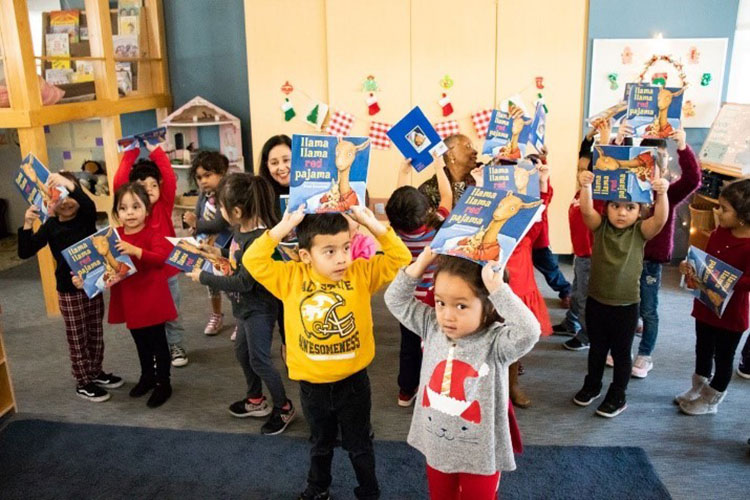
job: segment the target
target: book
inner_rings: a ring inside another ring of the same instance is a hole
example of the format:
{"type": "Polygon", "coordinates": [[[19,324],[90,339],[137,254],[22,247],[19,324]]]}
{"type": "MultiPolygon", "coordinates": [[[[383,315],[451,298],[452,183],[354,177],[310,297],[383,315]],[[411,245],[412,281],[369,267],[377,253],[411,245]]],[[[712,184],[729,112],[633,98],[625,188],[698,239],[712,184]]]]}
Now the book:
{"type": "Polygon", "coordinates": [[[306,213],[344,212],[356,205],[365,205],[365,193],[370,153],[370,140],[366,137],[341,137],[294,134],[292,140],[291,177],[288,210],[293,211],[304,203],[306,213]]]}
{"type": "Polygon", "coordinates": [[[505,164],[494,158],[493,161],[483,167],[483,188],[496,191],[499,190],[509,191],[538,199],[541,197],[539,180],[539,172],[535,165],[529,160],[521,160],[513,164],[505,164]]]}
{"type": "MultiPolygon", "coordinates": [[[[70,57],[70,48],[69,35],[66,33],[52,33],[48,34],[45,34],[45,52],[47,56],[51,56],[70,57]]],[[[65,60],[51,59],[51,65],[52,69],[67,69],[71,67],[70,60],[65,60]]]]}
{"type": "MultiPolygon", "coordinates": [[[[220,233],[214,234],[198,233],[195,238],[200,242],[207,243],[222,248],[226,248],[232,239],[232,231],[226,230],[220,233]]],[[[206,201],[203,206],[203,210],[200,216],[203,220],[214,220],[218,217],[222,217],[221,213],[213,199],[215,200],[215,197],[206,198],[206,201]]]]}
{"type": "Polygon", "coordinates": [[[166,141],[166,127],[158,127],[158,128],[135,134],[121,138],[117,142],[118,152],[123,152],[139,148],[147,143],[152,145],[156,145],[166,141]]]}
{"type": "Polygon", "coordinates": [[[515,248],[528,231],[532,224],[540,219],[544,206],[541,200],[503,190],[496,191],[470,186],[461,197],[456,205],[435,236],[431,245],[433,252],[461,257],[483,264],[491,260],[499,260],[499,270],[503,269],[515,248]]]}
{"type": "Polygon", "coordinates": [[[137,36],[139,32],[139,16],[133,15],[118,15],[118,35],[133,35],[137,36]]]}
{"type": "Polygon", "coordinates": [[[697,299],[711,310],[720,318],[732,296],[735,283],[740,279],[743,273],[739,270],[715,257],[693,246],[689,246],[686,261],[691,264],[695,272],[694,276],[683,280],[685,285],[697,299]]]}
{"type": "Polygon", "coordinates": [[[520,159],[525,156],[527,144],[533,120],[529,117],[522,114],[519,107],[506,112],[495,109],[492,113],[482,150],[482,154],[488,154],[494,157],[512,160],[520,159]]]}
{"type": "Polygon", "coordinates": [[[46,185],[50,172],[33,154],[29,154],[24,158],[15,178],[15,184],[28,203],[36,206],[39,210],[40,221],[43,223],[51,216],[55,206],[69,194],[67,189],[62,186],[52,189],[46,185]]]}
{"type": "MultiPolygon", "coordinates": [[[[281,241],[277,247],[280,257],[285,261],[299,261],[299,244],[294,229],[285,239],[281,241]]],[[[279,200],[281,212],[283,215],[287,209],[289,199],[289,195],[285,195],[281,194],[279,200]]]]}
{"type": "Polygon", "coordinates": [[[115,246],[120,239],[118,232],[112,227],[108,226],[63,250],[62,255],[74,274],[83,280],[83,289],[88,297],[92,298],[136,272],[136,269],[129,255],[121,254],[115,246]]]}
{"type": "Polygon", "coordinates": [[[51,11],[49,14],[49,29],[50,33],[67,33],[69,38],[69,43],[77,43],[79,40],[79,33],[80,15],[78,10],[65,10],[61,11],[51,11]]]}
{"type": "Polygon", "coordinates": [[[73,70],[68,68],[69,69],[49,69],[45,70],[45,81],[50,84],[55,85],[62,85],[70,83],[73,75],[73,70]]]}
{"type": "Polygon", "coordinates": [[[118,16],[136,16],[140,15],[140,10],[142,6],[142,0],[118,0],[117,4],[118,12],[118,16]]]}
{"type": "Polygon", "coordinates": [[[529,131],[529,141],[536,150],[540,155],[544,146],[546,130],[546,113],[543,102],[539,102],[536,106],[534,118],[529,131]]]}
{"type": "Polygon", "coordinates": [[[404,157],[411,160],[411,165],[417,172],[421,172],[434,161],[432,154],[441,155],[446,152],[447,148],[442,140],[419,106],[416,106],[388,130],[387,134],[393,144],[397,147],[404,157]]]}
{"type": "Polygon", "coordinates": [[[167,237],[167,240],[174,245],[165,263],[166,263],[184,272],[190,272],[197,269],[221,276],[227,276],[232,273],[232,269],[229,260],[224,257],[215,256],[205,251],[200,248],[201,244],[210,244],[210,243],[194,237],[185,237],[179,238],[167,237]]]}
{"type": "Polygon", "coordinates": [[[593,198],[602,200],[615,201],[624,201],[640,203],[650,203],[654,200],[651,185],[654,173],[656,148],[621,146],[598,146],[594,147],[592,162],[595,176],[592,188],[593,198]]]}
{"type": "Polygon", "coordinates": [[[133,90],[131,62],[116,62],[115,65],[118,90],[122,95],[127,95],[133,90]]]}
{"type": "Polygon", "coordinates": [[[139,57],[139,52],[138,37],[134,35],[113,35],[113,49],[115,58],[135,58],[139,57]]]}
{"type": "Polygon", "coordinates": [[[630,82],[625,84],[624,94],[622,100],[616,104],[588,118],[587,120],[590,126],[595,128],[600,121],[606,120],[610,122],[611,127],[619,127],[626,115],[627,111],[627,103],[629,96],[630,88],[637,83],[630,82]]]}
{"type": "Polygon", "coordinates": [[[635,136],[645,138],[667,138],[674,130],[681,128],[681,119],[683,94],[686,87],[676,88],[661,87],[645,84],[633,84],[630,89],[626,117],[633,127],[635,136]]]}

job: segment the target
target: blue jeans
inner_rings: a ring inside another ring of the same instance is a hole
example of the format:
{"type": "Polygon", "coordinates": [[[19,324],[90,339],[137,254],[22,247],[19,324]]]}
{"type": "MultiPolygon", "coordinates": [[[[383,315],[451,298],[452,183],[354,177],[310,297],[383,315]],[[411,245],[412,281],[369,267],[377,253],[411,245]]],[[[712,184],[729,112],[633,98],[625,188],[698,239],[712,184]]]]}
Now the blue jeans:
{"type": "Polygon", "coordinates": [[[165,326],[167,342],[171,346],[175,345],[183,347],[183,340],[184,328],[180,319],[179,314],[181,299],[181,294],[178,281],[179,275],[174,275],[168,279],[168,286],[176,309],[178,313],[178,317],[172,321],[166,322],[165,326]]]}
{"type": "Polygon", "coordinates": [[[654,349],[659,327],[658,306],[658,295],[661,282],[662,264],[657,262],[644,260],[643,270],[640,281],[640,294],[641,298],[640,307],[640,314],[643,324],[643,331],[638,350],[638,355],[646,356],[650,356],[654,349]]]}
{"type": "Polygon", "coordinates": [[[273,327],[277,317],[275,310],[265,314],[252,314],[246,319],[236,318],[238,332],[235,342],[235,354],[246,378],[248,398],[258,398],[262,396],[262,381],[266,384],[275,408],[281,408],[286,404],[287,398],[282,380],[271,359],[271,348],[273,336],[273,327]]]}
{"type": "Polygon", "coordinates": [[[559,268],[557,258],[547,246],[542,248],[536,248],[532,250],[532,259],[534,267],[542,273],[548,285],[562,298],[569,296],[571,293],[571,285],[566,279],[559,268]]]}
{"type": "Polygon", "coordinates": [[[571,292],[571,296],[572,300],[571,305],[566,314],[563,324],[572,331],[576,332],[576,336],[580,342],[585,343],[589,342],[588,336],[586,332],[585,317],[586,302],[588,295],[588,287],[590,275],[591,263],[590,257],[578,257],[576,256],[574,260],[574,279],[571,292]]]}

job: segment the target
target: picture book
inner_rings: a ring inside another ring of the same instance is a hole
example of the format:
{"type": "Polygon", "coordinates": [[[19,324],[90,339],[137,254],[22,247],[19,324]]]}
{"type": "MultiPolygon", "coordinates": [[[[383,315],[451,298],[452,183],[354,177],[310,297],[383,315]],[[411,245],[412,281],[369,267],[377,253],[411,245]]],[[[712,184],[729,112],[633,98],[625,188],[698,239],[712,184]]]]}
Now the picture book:
{"type": "Polygon", "coordinates": [[[686,258],[687,262],[691,264],[695,272],[694,278],[684,279],[685,286],[690,289],[696,298],[714,312],[717,316],[721,317],[733,293],[734,284],[741,278],[743,272],[695,247],[690,245],[686,258]]]}
{"type": "Polygon", "coordinates": [[[55,85],[59,85],[71,83],[72,76],[74,72],[72,69],[46,69],[45,72],[45,81],[50,84],[55,85]]]}
{"type": "Polygon", "coordinates": [[[636,84],[631,86],[628,101],[626,117],[633,127],[635,136],[645,138],[666,138],[675,130],[680,128],[682,108],[683,94],[686,87],[676,88],[663,87],[644,84],[636,84]]]}
{"type": "Polygon", "coordinates": [[[126,95],[130,93],[133,89],[131,62],[116,62],[115,65],[116,75],[119,93],[126,95]]]}
{"type": "Polygon", "coordinates": [[[481,154],[487,154],[494,157],[512,160],[520,159],[525,156],[527,144],[533,120],[522,113],[520,108],[512,108],[510,112],[506,112],[498,110],[493,110],[481,154]]]}
{"type": "Polygon", "coordinates": [[[592,191],[594,199],[614,201],[630,201],[638,203],[650,203],[654,200],[651,185],[654,173],[656,148],[651,148],[620,146],[598,146],[594,147],[592,162],[595,176],[592,191]]]}
{"type": "Polygon", "coordinates": [[[418,105],[416,106],[397,123],[391,127],[387,134],[390,139],[406,159],[411,159],[411,166],[419,173],[433,162],[432,154],[441,155],[448,151],[441,138],[418,105]]]}
{"type": "MultiPolygon", "coordinates": [[[[277,247],[279,254],[284,261],[299,261],[299,253],[298,255],[299,245],[294,229],[283,241],[281,241],[277,247]]],[[[280,195],[280,203],[281,213],[284,214],[287,208],[289,200],[289,195],[280,195]]]]}
{"type": "Polygon", "coordinates": [[[371,145],[368,137],[340,137],[316,135],[304,135],[294,134],[292,140],[291,176],[288,209],[292,211],[305,203],[305,213],[345,212],[353,206],[365,204],[365,193],[371,145]]]}
{"type": "Polygon", "coordinates": [[[228,258],[213,255],[206,251],[201,249],[201,245],[206,243],[197,238],[191,237],[175,238],[167,237],[167,240],[175,246],[173,248],[165,262],[170,265],[184,272],[190,272],[197,269],[218,275],[225,276],[231,274],[231,267],[228,258]]]}
{"type": "Polygon", "coordinates": [[[610,122],[611,127],[619,127],[622,121],[626,117],[627,109],[627,103],[630,92],[630,88],[636,84],[631,82],[625,84],[625,89],[622,101],[588,118],[589,125],[592,127],[596,127],[599,122],[605,120],[610,122]]]}
{"type": "Polygon", "coordinates": [[[115,58],[135,58],[139,57],[138,37],[134,35],[113,35],[113,47],[115,58]]]}
{"type": "Polygon", "coordinates": [[[161,127],[124,137],[118,140],[117,144],[118,148],[118,152],[123,152],[142,147],[147,143],[155,145],[166,141],[166,127],[161,127]]]}
{"type": "Polygon", "coordinates": [[[88,237],[63,250],[62,254],[74,274],[83,280],[83,290],[90,299],[136,272],[136,268],[128,255],[122,254],[116,249],[116,244],[120,239],[118,232],[109,225],[88,237]]]}
{"type": "Polygon", "coordinates": [[[139,31],[139,17],[134,15],[132,16],[126,16],[120,15],[118,18],[118,34],[123,35],[138,35],[139,31]]]}
{"type": "Polygon", "coordinates": [[[536,106],[534,118],[529,131],[529,138],[528,142],[530,142],[537,152],[541,154],[544,145],[546,129],[546,113],[543,102],[539,102],[536,106]]]}
{"type": "Polygon", "coordinates": [[[51,11],[49,14],[49,29],[50,33],[64,33],[68,34],[70,43],[77,43],[79,40],[79,33],[80,15],[78,10],[65,10],[63,11],[51,11]]]}
{"type": "MultiPolygon", "coordinates": [[[[52,33],[48,34],[45,34],[45,51],[47,56],[69,57],[70,55],[69,35],[66,33],[52,33]]],[[[66,69],[71,67],[70,60],[66,60],[52,59],[51,62],[52,69],[66,69]]]]}
{"type": "Polygon", "coordinates": [[[33,155],[29,154],[24,158],[15,178],[15,183],[23,196],[30,205],[35,205],[39,210],[40,221],[43,223],[51,216],[55,206],[68,195],[67,189],[61,186],[54,189],[49,188],[46,183],[50,174],[49,170],[33,155]]]}
{"type": "Polygon", "coordinates": [[[514,249],[528,231],[532,224],[540,219],[544,206],[541,200],[503,190],[495,191],[471,186],[464,193],[434,238],[431,247],[437,253],[462,257],[481,264],[491,260],[498,260],[500,271],[504,268],[514,249]]]}
{"type": "Polygon", "coordinates": [[[142,5],[142,0],[117,0],[118,16],[135,16],[139,15],[142,5]]]}
{"type": "Polygon", "coordinates": [[[529,160],[521,160],[513,164],[504,164],[496,159],[493,159],[493,161],[483,167],[483,188],[495,191],[500,190],[509,191],[533,198],[539,199],[541,196],[540,192],[539,173],[535,165],[529,160]]]}

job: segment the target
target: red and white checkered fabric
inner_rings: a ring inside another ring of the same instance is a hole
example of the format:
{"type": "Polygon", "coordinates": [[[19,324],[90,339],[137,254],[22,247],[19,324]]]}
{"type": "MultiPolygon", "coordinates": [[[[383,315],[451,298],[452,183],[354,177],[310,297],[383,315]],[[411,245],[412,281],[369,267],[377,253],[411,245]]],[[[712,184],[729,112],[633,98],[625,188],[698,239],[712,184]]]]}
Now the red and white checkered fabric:
{"type": "Polygon", "coordinates": [[[458,122],[455,120],[448,120],[440,122],[433,124],[436,131],[440,136],[443,139],[447,138],[448,136],[458,134],[460,131],[458,122]]]}
{"type": "Polygon", "coordinates": [[[342,111],[336,111],[331,117],[325,132],[330,135],[335,136],[349,136],[354,121],[354,117],[352,114],[342,111]]]}
{"type": "Polygon", "coordinates": [[[488,128],[492,113],[493,109],[487,109],[476,112],[471,115],[472,121],[476,132],[479,138],[485,138],[488,128]]]}
{"type": "Polygon", "coordinates": [[[372,121],[370,125],[369,135],[372,146],[378,149],[386,149],[390,148],[391,142],[387,134],[388,130],[392,127],[390,124],[380,122],[372,121]]]}

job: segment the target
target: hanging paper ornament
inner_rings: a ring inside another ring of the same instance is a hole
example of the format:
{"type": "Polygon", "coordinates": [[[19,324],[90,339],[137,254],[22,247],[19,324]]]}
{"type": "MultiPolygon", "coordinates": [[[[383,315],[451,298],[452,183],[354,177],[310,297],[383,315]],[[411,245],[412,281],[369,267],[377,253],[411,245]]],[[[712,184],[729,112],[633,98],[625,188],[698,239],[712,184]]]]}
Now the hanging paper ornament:
{"type": "Polygon", "coordinates": [[[324,103],[320,102],[314,102],[306,115],[305,121],[317,130],[321,130],[323,123],[327,117],[328,111],[328,105],[324,103]]]}
{"type": "Polygon", "coordinates": [[[284,118],[287,122],[297,115],[289,98],[285,98],[285,100],[281,107],[281,108],[284,113],[284,118]]]}
{"type": "Polygon", "coordinates": [[[285,95],[289,95],[294,89],[292,85],[290,84],[288,80],[282,85],[281,90],[285,95]]]}
{"type": "Polygon", "coordinates": [[[616,90],[620,87],[617,81],[618,77],[618,73],[609,73],[607,77],[610,83],[610,89],[612,90],[616,90]]]}
{"type": "Polygon", "coordinates": [[[368,108],[368,114],[372,116],[378,113],[380,109],[377,98],[373,93],[370,93],[366,100],[368,108]]]}
{"type": "Polygon", "coordinates": [[[631,64],[633,55],[632,49],[628,46],[625,46],[621,54],[621,60],[623,65],[626,65],[631,64]]]}
{"type": "Polygon", "coordinates": [[[443,89],[448,90],[454,85],[454,82],[448,74],[447,74],[440,80],[440,85],[443,89]]]}
{"type": "Polygon", "coordinates": [[[540,76],[536,76],[538,77],[535,77],[536,84],[536,88],[542,90],[540,89],[544,89],[544,81],[543,83],[544,77],[540,76]]]}
{"type": "Polygon", "coordinates": [[[365,81],[363,82],[362,87],[364,91],[370,92],[374,92],[380,90],[378,85],[375,79],[374,75],[368,75],[365,81]]]}
{"type": "Polygon", "coordinates": [[[693,46],[689,48],[688,57],[688,62],[691,64],[695,64],[699,63],[700,59],[700,52],[697,47],[693,46]]]}
{"type": "Polygon", "coordinates": [[[651,77],[651,81],[653,85],[657,85],[666,86],[668,75],[666,72],[654,72],[651,77]]]}
{"type": "MultiPolygon", "coordinates": [[[[643,82],[645,81],[645,77],[650,67],[660,61],[663,61],[673,66],[677,70],[681,83],[681,87],[687,85],[687,80],[682,63],[673,59],[671,56],[665,55],[654,55],[646,62],[643,70],[638,77],[638,81],[643,82]]],[[[667,73],[656,73],[652,76],[652,80],[659,77],[656,75],[663,75],[664,79],[664,86],[666,83],[666,79],[667,73]]]]}
{"type": "Polygon", "coordinates": [[[535,104],[541,104],[545,114],[548,113],[548,109],[545,102],[542,94],[541,93],[537,93],[537,96],[538,98],[535,104]]]}
{"type": "Polygon", "coordinates": [[[695,106],[691,100],[688,100],[683,103],[682,114],[685,117],[692,117],[696,115],[696,113],[695,106]]]}
{"type": "Polygon", "coordinates": [[[450,98],[446,93],[442,93],[442,98],[438,101],[442,109],[442,115],[447,117],[453,113],[453,107],[450,98]]]}
{"type": "Polygon", "coordinates": [[[313,123],[317,123],[318,119],[319,109],[319,105],[316,104],[309,113],[306,118],[307,121],[313,123]]]}
{"type": "Polygon", "coordinates": [[[709,85],[712,79],[712,75],[709,73],[703,73],[702,77],[701,78],[701,86],[705,86],[704,87],[709,85]]]}

